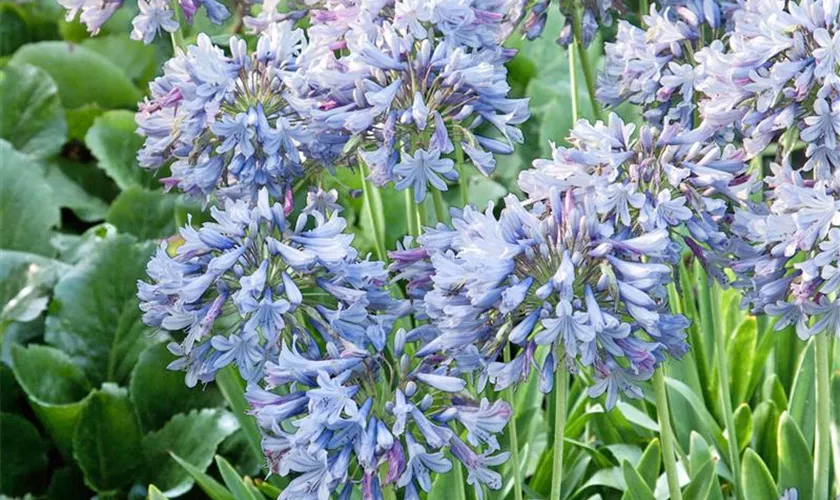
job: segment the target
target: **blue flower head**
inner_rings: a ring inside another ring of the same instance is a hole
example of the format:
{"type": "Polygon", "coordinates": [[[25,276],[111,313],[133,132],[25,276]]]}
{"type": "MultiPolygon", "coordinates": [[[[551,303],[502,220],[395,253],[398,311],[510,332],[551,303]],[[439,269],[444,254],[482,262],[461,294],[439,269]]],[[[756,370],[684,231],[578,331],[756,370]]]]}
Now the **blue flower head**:
{"type": "Polygon", "coordinates": [[[295,109],[298,88],[289,84],[290,75],[295,71],[298,57],[306,42],[302,30],[292,28],[291,23],[276,23],[260,35],[255,52],[249,52],[243,39],[231,38],[231,56],[226,55],[204,35],[199,35],[197,44],[180,53],[165,65],[164,74],[151,84],[151,97],[142,103],[136,117],[140,134],[145,137],[145,145],[137,155],[141,166],[150,170],[170,166],[171,176],[162,180],[167,187],[176,187],[191,196],[206,200],[213,194],[254,200],[259,189],[265,187],[273,197],[281,199],[289,183],[305,173],[308,134],[304,133],[301,117],[295,109]]]}
{"type": "Polygon", "coordinates": [[[371,180],[380,185],[394,182],[398,189],[414,187],[417,201],[422,201],[428,188],[442,190],[458,175],[451,160],[457,147],[486,176],[495,168],[494,154],[510,154],[523,138],[518,126],[529,117],[528,100],[507,98],[510,89],[504,64],[512,58],[513,51],[501,48],[511,14],[502,9],[513,2],[476,2],[459,0],[442,2],[395,1],[392,14],[387,6],[378,9],[365,3],[333,11],[312,13],[311,41],[305,55],[309,65],[298,75],[311,88],[325,89],[316,98],[307,100],[313,130],[330,132],[334,141],[343,136],[346,141],[341,154],[356,155],[371,169],[371,180]]]}
{"type": "Polygon", "coordinates": [[[354,489],[361,490],[362,498],[381,498],[381,489],[388,484],[399,490],[402,498],[419,499],[419,491],[429,492],[436,475],[447,473],[454,467],[447,451],[466,466],[479,497],[484,487],[500,489],[501,476],[490,468],[505,461],[507,453],[499,453],[498,437],[512,416],[511,406],[503,401],[490,402],[480,397],[464,378],[448,373],[435,357],[419,358],[407,353],[418,349],[417,341],[401,329],[388,337],[385,345],[370,343],[363,348],[339,338],[328,340],[325,348],[297,340],[284,343],[275,359],[266,363],[264,380],[249,386],[246,396],[264,434],[263,445],[269,471],[292,479],[279,498],[326,498],[329,494],[338,493],[340,498],[349,498],[354,489]],[[457,437],[466,433],[466,443],[457,437]]]}
{"type": "Polygon", "coordinates": [[[138,282],[143,318],[148,325],[185,334],[183,340],[169,349],[180,358],[170,368],[186,370],[188,385],[211,381],[217,371],[230,364],[237,366],[244,379],[253,381],[261,378],[266,362],[275,359],[284,342],[314,346],[323,341],[350,343],[361,349],[373,344],[381,348],[393,322],[405,309],[402,303],[391,298],[385,290],[387,274],[381,263],[362,260],[350,245],[353,236],[344,233],[346,222],[335,213],[316,211],[301,215],[293,225],[279,204],[269,205],[267,190],[262,189],[255,207],[244,201],[227,201],[223,209],[211,208],[212,221],[197,229],[189,225],[181,230],[179,246],[172,248],[164,241],[147,267],[151,282],[138,282]]]}

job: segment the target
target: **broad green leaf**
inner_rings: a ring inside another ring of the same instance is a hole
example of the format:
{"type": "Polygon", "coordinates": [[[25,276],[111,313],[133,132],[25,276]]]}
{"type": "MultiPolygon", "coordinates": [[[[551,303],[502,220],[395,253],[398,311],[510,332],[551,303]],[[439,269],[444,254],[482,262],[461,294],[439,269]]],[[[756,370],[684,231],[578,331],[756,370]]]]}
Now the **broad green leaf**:
{"type": "Polygon", "coordinates": [[[129,388],[130,396],[135,407],[141,426],[146,432],[162,428],[177,413],[186,413],[193,409],[210,408],[222,405],[224,400],[215,385],[192,388],[186,386],[183,372],[170,370],[165,367],[176,359],[168,350],[165,343],[158,343],[143,351],[132,373],[129,388]]]}
{"type": "MultiPolygon", "coordinates": [[[[84,478],[82,473],[75,464],[62,467],[53,472],[49,486],[46,493],[47,500],[64,500],[72,498],[87,498],[91,496],[91,492],[84,483],[84,478]]],[[[73,457],[70,457],[71,462],[73,457]]]]}
{"type": "Polygon", "coordinates": [[[66,354],[49,346],[31,345],[26,348],[16,345],[12,347],[13,368],[16,379],[26,394],[35,413],[64,456],[68,458],[72,456],[73,433],[85,398],[90,390],[90,386],[81,369],[74,365],[66,354]]]}
{"type": "Polygon", "coordinates": [[[95,103],[106,109],[123,108],[134,108],[143,95],[125,74],[105,57],[90,49],[71,43],[55,41],[46,41],[24,46],[16,52],[11,61],[18,64],[29,64],[39,67],[49,74],[56,83],[63,105],[67,108],[75,108],[91,103],[95,103]]]}
{"type": "Polygon", "coordinates": [[[762,399],[766,400],[770,400],[774,402],[777,408],[782,410],[786,410],[789,404],[787,396],[780,380],[776,373],[771,373],[765,381],[762,390],[762,399]]]}
{"type": "Polygon", "coordinates": [[[218,468],[224,482],[227,487],[233,495],[236,500],[262,500],[261,496],[254,495],[240,476],[236,472],[234,468],[223,458],[217,455],[215,459],[218,468]]]}
{"type": "Polygon", "coordinates": [[[629,498],[633,500],[652,500],[655,498],[652,490],[638,472],[633,467],[629,461],[624,461],[621,466],[622,472],[627,488],[626,492],[629,498]]]}
{"type": "Polygon", "coordinates": [[[134,186],[153,188],[160,186],[152,172],[143,169],[139,166],[136,158],[137,152],[143,145],[143,138],[135,133],[136,127],[133,112],[119,110],[108,111],[97,117],[85,137],[85,143],[97,160],[100,168],[124,191],[134,186]]]}
{"type": "Polygon", "coordinates": [[[764,332],[759,331],[759,339],[753,359],[753,364],[749,386],[746,394],[743,400],[749,400],[755,393],[762,378],[767,361],[775,345],[775,337],[776,333],[771,328],[764,332]]]}
{"type": "Polygon", "coordinates": [[[106,216],[106,221],[116,227],[120,232],[129,233],[141,240],[162,239],[177,233],[175,211],[179,203],[179,195],[147,190],[136,186],[132,186],[118,196],[111,206],[106,216]]]}
{"type": "Polygon", "coordinates": [[[145,266],[154,246],[153,244],[139,244],[130,236],[121,235],[94,242],[86,256],[74,269],[63,276],[55,287],[53,300],[47,320],[45,338],[47,342],[61,349],[83,368],[93,383],[106,381],[126,382],[135,363],[143,349],[155,341],[149,330],[142,322],[136,294],[136,281],[145,277],[145,266]]]}
{"type": "Polygon", "coordinates": [[[688,468],[689,476],[692,477],[697,475],[702,467],[712,459],[712,454],[708,444],[699,433],[694,432],[691,436],[691,441],[689,453],[689,461],[688,468]]]}
{"type": "Polygon", "coordinates": [[[753,418],[750,406],[743,402],[735,411],[733,415],[738,442],[738,450],[744,450],[751,441],[753,432],[753,418]]]}
{"type": "Polygon", "coordinates": [[[616,407],[629,422],[636,426],[650,430],[655,433],[659,433],[659,424],[642,411],[627,402],[619,401],[616,407]]]}
{"type": "Polygon", "coordinates": [[[35,320],[47,306],[48,296],[54,284],[60,276],[70,267],[58,261],[35,254],[15,251],[1,250],[0,255],[0,332],[4,331],[5,326],[14,321],[27,322],[35,320]]]}
{"type": "Polygon", "coordinates": [[[205,471],[212,461],[218,445],[239,427],[235,418],[227,412],[220,409],[194,410],[187,414],[177,414],[161,430],[150,433],[143,437],[143,449],[146,456],[151,481],[155,484],[168,496],[178,496],[189,490],[194,485],[194,479],[171,457],[170,453],[177,455],[201,471],[205,471]]]}
{"type": "Polygon", "coordinates": [[[790,394],[790,399],[787,411],[794,420],[802,433],[809,450],[813,450],[816,424],[816,414],[815,373],[815,349],[814,340],[812,337],[800,358],[790,394]]]}
{"type": "Polygon", "coordinates": [[[188,462],[174,454],[171,454],[172,458],[186,471],[188,472],[205,494],[213,500],[235,500],[233,496],[225,487],[210,476],[192,465],[188,462]]]}
{"type": "Polygon", "coordinates": [[[773,473],[777,473],[778,469],[778,443],[779,411],[776,404],[771,400],[761,402],[753,413],[753,425],[754,431],[753,436],[752,449],[766,462],[773,473]]]}
{"type": "Polygon", "coordinates": [[[31,41],[26,20],[26,14],[21,6],[12,2],[3,2],[0,6],[0,56],[6,56],[12,54],[19,47],[31,41]]]}
{"type": "MultiPolygon", "coordinates": [[[[754,359],[757,340],[757,323],[755,317],[747,317],[735,331],[727,346],[727,356],[729,361],[730,385],[733,407],[745,401],[752,378],[752,372],[754,365],[754,359]]],[[[733,300],[733,304],[738,304],[738,300],[733,300]]]]}
{"type": "Polygon", "coordinates": [[[661,459],[661,447],[658,439],[654,439],[650,443],[643,454],[641,459],[636,467],[637,471],[651,489],[655,489],[657,480],[660,475],[661,459]]]}
{"type": "Polygon", "coordinates": [[[698,469],[697,474],[693,474],[690,482],[683,493],[683,497],[687,499],[698,500],[705,500],[711,492],[715,477],[716,459],[711,459],[698,469]]]}
{"type": "Polygon", "coordinates": [[[812,498],[813,482],[813,458],[803,435],[796,422],[789,413],[785,412],[781,415],[779,425],[779,446],[778,451],[779,467],[778,487],[780,492],[790,488],[797,488],[802,499],[812,498]]]}
{"type": "Polygon", "coordinates": [[[140,88],[145,88],[148,83],[154,76],[158,66],[157,53],[154,45],[147,45],[140,41],[133,40],[121,34],[116,35],[100,36],[86,39],[80,43],[81,46],[91,50],[103,56],[123,71],[126,76],[140,88]]]}
{"type": "Polygon", "coordinates": [[[38,161],[17,151],[5,140],[0,140],[0,217],[0,249],[16,250],[50,256],[55,253],[50,244],[50,232],[60,221],[60,212],[51,189],[45,182],[43,168],[38,161]]]}
{"type": "MultiPolygon", "coordinates": [[[[682,401],[686,405],[685,408],[690,408],[693,414],[691,418],[694,426],[689,431],[689,435],[696,430],[708,441],[714,442],[716,444],[723,444],[718,440],[722,439],[722,431],[701,398],[682,382],[666,377],[666,384],[669,390],[668,395],[669,401],[682,401]]],[[[674,419],[675,428],[685,427],[684,419],[689,417],[685,415],[681,415],[674,419]]]]}
{"type": "Polygon", "coordinates": [[[83,405],[73,440],[74,456],[84,474],[86,484],[100,493],[115,492],[137,481],[141,476],[144,465],[142,450],[142,434],[126,390],[110,383],[106,383],[99,389],[92,392],[83,405]]]}
{"type": "Polygon", "coordinates": [[[11,413],[18,412],[21,407],[26,404],[25,393],[16,380],[13,372],[10,366],[0,362],[0,412],[11,413]]]}
{"type": "MultiPolygon", "coordinates": [[[[468,189],[470,203],[483,210],[491,202],[496,202],[508,193],[507,189],[496,181],[487,178],[483,176],[473,176],[469,178],[468,189]]],[[[455,206],[461,206],[460,201],[455,206]]]]}
{"type": "MultiPolygon", "coordinates": [[[[110,177],[93,162],[84,162],[71,160],[63,157],[59,157],[46,162],[47,171],[54,168],[59,169],[63,175],[76,184],[85,192],[95,197],[104,201],[106,205],[116,198],[120,190],[110,177]]],[[[74,143],[75,147],[84,147],[74,143]]]]}
{"type": "Polygon", "coordinates": [[[108,205],[100,198],[86,192],[84,188],[68,177],[56,163],[48,163],[46,167],[46,182],[54,194],[56,203],[61,207],[70,209],[81,221],[90,222],[103,220],[108,209],[108,205]]]}
{"type": "Polygon", "coordinates": [[[27,65],[8,65],[0,71],[0,138],[7,140],[16,150],[40,159],[51,157],[59,153],[67,138],[67,127],[61,102],[56,85],[47,73],[36,67],[27,65]]]}
{"type": "Polygon", "coordinates": [[[21,495],[32,491],[38,475],[46,469],[48,463],[46,445],[34,425],[21,416],[5,413],[0,413],[0,464],[0,493],[11,496],[21,495]]]}
{"type": "Polygon", "coordinates": [[[88,131],[92,126],[96,118],[106,111],[93,102],[73,109],[68,109],[65,111],[68,130],[68,139],[83,142],[88,131]]]}
{"type": "Polygon", "coordinates": [[[767,466],[755,452],[748,448],[743,456],[742,471],[742,477],[741,481],[747,498],[762,498],[775,499],[779,497],[779,493],[773,480],[773,478],[767,466]]]}

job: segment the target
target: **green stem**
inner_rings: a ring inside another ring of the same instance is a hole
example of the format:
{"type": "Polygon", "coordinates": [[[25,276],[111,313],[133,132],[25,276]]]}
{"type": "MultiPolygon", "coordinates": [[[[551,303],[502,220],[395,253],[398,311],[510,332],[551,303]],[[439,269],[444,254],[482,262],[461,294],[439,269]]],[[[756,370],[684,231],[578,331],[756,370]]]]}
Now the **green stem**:
{"type": "Polygon", "coordinates": [[[830,453],[830,430],[831,422],[830,399],[831,386],[830,381],[830,362],[828,332],[821,332],[815,340],[816,384],[815,390],[817,402],[816,431],[814,457],[814,500],[829,500],[830,453]]]}
{"type": "MultiPolygon", "coordinates": [[[[511,453],[511,468],[513,473],[514,487],[514,496],[515,500],[522,500],[522,470],[520,460],[518,438],[516,424],[515,410],[508,425],[509,432],[511,453]]],[[[514,395],[514,391],[512,385],[506,389],[506,398],[513,408],[515,402],[514,395]]],[[[511,358],[510,349],[510,344],[506,343],[504,350],[504,357],[505,363],[509,363],[511,358]]]]}
{"type": "Polygon", "coordinates": [[[229,365],[217,373],[215,380],[217,385],[230,406],[235,416],[246,436],[250,448],[257,458],[257,462],[262,464],[265,459],[262,451],[261,444],[262,437],[254,419],[246,413],[249,407],[244,395],[244,387],[238,371],[234,365],[229,365]]]}
{"type": "Polygon", "coordinates": [[[438,222],[448,222],[448,215],[444,201],[442,196],[442,192],[436,189],[432,189],[432,193],[436,218],[438,222]]]}
{"type": "Polygon", "coordinates": [[[560,359],[555,374],[555,384],[554,388],[555,400],[554,446],[553,453],[552,482],[550,500],[560,500],[562,488],[563,464],[563,449],[566,412],[567,373],[562,359],[560,359]]]}
{"type": "Polygon", "coordinates": [[[728,456],[733,477],[733,484],[736,499],[743,499],[741,488],[741,472],[739,448],[732,407],[730,388],[728,362],[726,348],[726,336],[724,331],[721,307],[720,287],[715,282],[711,287],[714,295],[711,299],[711,318],[708,325],[703,326],[713,328],[716,348],[716,358],[725,425],[727,434],[728,456]]]}
{"type": "Polygon", "coordinates": [[[643,19],[649,12],[649,5],[648,0],[640,0],[639,5],[639,13],[640,17],[639,19],[640,25],[644,25],[644,23],[643,19]]]}
{"type": "Polygon", "coordinates": [[[383,229],[378,218],[374,213],[372,196],[374,196],[374,190],[379,189],[367,179],[367,169],[360,156],[359,161],[359,172],[363,193],[363,203],[365,212],[369,218],[374,235],[375,248],[379,261],[386,261],[386,250],[382,235],[383,235],[383,229]]]}
{"type": "MultiPolygon", "coordinates": [[[[593,114],[596,119],[600,119],[601,115],[600,106],[595,95],[595,76],[593,68],[590,62],[588,54],[583,44],[583,36],[581,16],[581,9],[576,6],[574,9],[573,26],[573,31],[574,43],[577,47],[580,61],[592,108],[593,114]]],[[[574,72],[573,66],[569,72],[574,72]]]]}
{"type": "Polygon", "coordinates": [[[463,472],[461,463],[458,461],[454,461],[454,470],[456,487],[455,490],[455,500],[466,500],[466,494],[464,490],[466,484],[463,477],[463,472]]]}
{"type": "Polygon", "coordinates": [[[655,391],[657,412],[660,429],[660,436],[662,444],[662,452],[671,500],[682,500],[682,495],[679,482],[677,466],[674,449],[674,439],[673,432],[670,421],[670,414],[664,374],[663,373],[664,367],[660,367],[659,369],[655,370],[653,382],[655,391]]]}
{"type": "Polygon", "coordinates": [[[459,141],[455,141],[455,147],[456,165],[459,175],[459,180],[461,203],[464,208],[469,202],[468,183],[468,179],[465,174],[464,161],[464,153],[461,145],[459,141]]]}
{"type": "Polygon", "coordinates": [[[175,20],[179,22],[179,28],[173,32],[170,33],[172,46],[173,46],[173,56],[177,54],[178,49],[184,50],[186,49],[186,45],[182,29],[183,25],[180,7],[177,0],[172,0],[170,6],[173,11],[175,20]]]}
{"type": "Polygon", "coordinates": [[[423,227],[428,224],[428,220],[426,210],[425,202],[425,198],[421,203],[415,203],[415,209],[418,226],[418,235],[423,231],[423,227]]]}
{"type": "Polygon", "coordinates": [[[572,45],[567,49],[569,62],[569,75],[571,91],[571,99],[573,123],[575,123],[580,119],[579,108],[579,101],[578,86],[576,66],[576,49],[578,44],[576,39],[572,41],[572,45]]]}
{"type": "Polygon", "coordinates": [[[404,190],[405,196],[405,215],[409,232],[409,234],[415,237],[419,236],[419,231],[418,220],[415,211],[414,190],[410,188],[404,190]]]}

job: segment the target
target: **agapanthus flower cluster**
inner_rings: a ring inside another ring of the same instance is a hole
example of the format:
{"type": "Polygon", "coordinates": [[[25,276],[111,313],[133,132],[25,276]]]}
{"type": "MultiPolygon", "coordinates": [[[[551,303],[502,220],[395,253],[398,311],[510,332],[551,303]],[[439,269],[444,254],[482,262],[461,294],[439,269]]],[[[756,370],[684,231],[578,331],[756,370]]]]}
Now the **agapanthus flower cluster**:
{"type": "MultiPolygon", "coordinates": [[[[614,11],[621,9],[623,2],[619,0],[585,0],[581,1],[567,0],[555,0],[565,19],[564,25],[556,42],[565,48],[571,45],[574,39],[574,20],[576,16],[580,16],[581,42],[584,47],[588,47],[595,37],[600,26],[612,26],[614,11]]],[[[552,0],[541,0],[531,5],[523,22],[522,33],[527,39],[533,40],[541,36],[546,24],[552,0]]]]}
{"type": "Polygon", "coordinates": [[[282,198],[290,183],[305,174],[307,143],[312,136],[304,132],[300,117],[295,108],[297,88],[288,86],[288,75],[297,69],[297,59],[307,43],[302,30],[294,29],[291,23],[276,23],[260,35],[255,51],[249,53],[244,40],[234,37],[230,41],[231,55],[227,55],[205,35],[199,35],[197,43],[165,64],[163,75],[151,83],[151,96],[142,103],[136,117],[139,133],[147,138],[137,157],[141,166],[150,169],[171,168],[171,175],[161,180],[168,188],[176,187],[191,196],[206,200],[212,194],[251,199],[264,186],[274,198],[282,198]]]}
{"type": "Polygon", "coordinates": [[[365,3],[337,9],[312,12],[311,42],[306,54],[310,65],[296,75],[310,88],[324,89],[311,103],[307,114],[315,131],[328,130],[353,138],[351,152],[356,151],[371,171],[371,180],[380,186],[393,181],[398,189],[413,188],[418,202],[423,200],[429,187],[445,191],[448,181],[458,180],[458,174],[451,157],[459,147],[481,172],[488,174],[495,168],[494,154],[510,154],[523,137],[517,126],[529,118],[528,99],[510,99],[505,64],[513,55],[513,51],[501,49],[502,38],[507,31],[502,7],[513,2],[418,1],[397,2],[376,8],[365,3]],[[483,124],[489,124],[497,133],[488,135],[483,124]]]}
{"type": "Polygon", "coordinates": [[[697,86],[706,96],[701,105],[701,112],[706,123],[712,126],[728,126],[732,124],[743,133],[746,151],[752,156],[759,153],[776,138],[790,151],[798,137],[807,144],[805,170],[813,170],[815,179],[829,181],[840,164],[840,27],[840,4],[836,1],[806,0],[786,2],[782,0],[747,0],[741,9],[734,13],[735,24],[726,46],[721,42],[714,43],[696,55],[705,76],[697,86]]]}
{"type": "Polygon", "coordinates": [[[448,473],[454,466],[446,451],[466,468],[468,484],[475,486],[477,499],[483,498],[483,488],[500,489],[502,476],[490,468],[506,461],[509,453],[500,451],[499,436],[513,414],[508,402],[476,397],[463,378],[448,375],[435,358],[417,358],[408,353],[414,350],[404,330],[399,330],[385,346],[370,344],[366,350],[340,339],[327,342],[325,347],[305,342],[284,342],[278,357],[266,364],[264,383],[249,385],[246,396],[264,435],[262,444],[269,472],[292,478],[280,495],[280,499],[312,498],[327,499],[335,492],[339,498],[349,499],[356,488],[361,490],[362,498],[383,498],[382,488],[388,486],[396,490],[399,498],[420,499],[419,491],[430,491],[434,474],[448,473]]]}
{"type": "MultiPolygon", "coordinates": [[[[162,32],[172,33],[180,29],[177,11],[172,10],[172,2],[165,0],[138,0],[137,5],[140,11],[132,21],[132,27],[131,38],[149,44],[162,32]]],[[[58,0],[59,4],[67,10],[66,20],[71,21],[78,15],[81,21],[92,35],[96,35],[107,21],[123,6],[124,0],[58,0]]],[[[192,23],[193,18],[199,7],[204,7],[208,19],[215,24],[221,24],[230,17],[230,12],[224,4],[216,0],[179,0],[177,4],[181,15],[187,23],[192,23]]]]}
{"type": "Polygon", "coordinates": [[[189,225],[181,229],[179,244],[173,249],[164,241],[147,266],[150,282],[138,282],[143,319],[146,324],[173,332],[186,332],[183,341],[169,345],[171,350],[178,358],[169,368],[186,370],[187,385],[212,381],[219,370],[234,363],[245,380],[259,380],[267,361],[276,360],[283,344],[294,342],[313,346],[320,341],[345,342],[362,349],[372,345],[383,349],[395,320],[407,310],[404,302],[393,299],[387,289],[387,273],[382,263],[361,259],[350,244],[354,236],[344,233],[346,222],[336,211],[320,211],[317,206],[305,211],[294,222],[287,219],[280,203],[270,204],[267,190],[261,190],[254,206],[243,200],[226,200],[224,208],[211,208],[212,220],[197,229],[189,225]]]}
{"type": "Polygon", "coordinates": [[[606,61],[604,71],[599,74],[597,96],[600,101],[609,106],[616,106],[626,101],[641,106],[647,121],[659,125],[666,121],[678,121],[686,127],[699,126],[694,120],[696,83],[703,77],[693,59],[694,53],[711,40],[717,39],[725,32],[722,6],[720,2],[708,0],[703,2],[695,1],[669,2],[663,7],[651,6],[649,15],[643,17],[645,28],[638,27],[625,20],[619,21],[616,40],[605,44],[606,61]]]}
{"type": "Polygon", "coordinates": [[[731,267],[738,277],[734,285],[745,290],[742,306],[749,307],[755,313],[765,313],[779,318],[774,327],[779,330],[793,324],[799,338],[806,339],[817,334],[840,335],[840,203],[840,173],[836,173],[831,180],[810,181],[803,179],[802,172],[792,169],[788,157],[783,165],[773,165],[773,176],[766,178],[768,203],[766,213],[739,212],[734,230],[753,246],[741,248],[740,260],[731,267]]]}

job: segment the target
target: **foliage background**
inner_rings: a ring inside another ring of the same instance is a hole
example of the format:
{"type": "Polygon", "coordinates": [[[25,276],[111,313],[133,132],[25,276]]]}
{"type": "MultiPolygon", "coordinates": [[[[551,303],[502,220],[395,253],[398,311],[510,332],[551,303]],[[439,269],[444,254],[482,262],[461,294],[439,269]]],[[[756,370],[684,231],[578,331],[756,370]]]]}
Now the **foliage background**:
{"type": "MultiPolygon", "coordinates": [[[[191,214],[196,222],[202,219],[201,207],[185,202],[180,195],[163,193],[155,176],[138,168],[134,157],[143,140],[135,134],[133,111],[172,50],[165,37],[148,46],[128,39],[132,9],[122,8],[94,39],[78,23],[64,21],[62,9],[51,0],[0,3],[0,309],[2,348],[0,382],[0,494],[54,498],[135,498],[150,495],[250,499],[273,494],[281,483],[262,483],[258,457],[249,446],[244,421],[233,414],[217,386],[187,390],[182,374],[164,369],[173,358],[166,349],[167,336],[143,326],[134,293],[156,241],[173,235],[191,214]]],[[[683,361],[668,366],[667,381],[686,498],[721,499],[731,494],[732,473],[725,458],[727,449],[714,355],[728,355],[732,397],[743,460],[743,480],[748,498],[774,498],[791,486],[807,499],[813,473],[810,461],[814,444],[814,350],[790,332],[774,334],[766,322],[742,315],[735,292],[710,289],[702,270],[688,262],[681,270],[678,304],[695,321],[691,329],[692,350],[683,361]],[[717,320],[726,330],[729,344],[716,350],[709,327],[717,320]],[[710,301],[716,301],[722,314],[714,317],[710,301]]],[[[583,383],[572,384],[565,445],[565,498],[666,498],[653,396],[637,403],[622,403],[610,414],[585,394],[583,383]]],[[[531,97],[532,117],[524,126],[526,142],[510,157],[501,157],[492,177],[470,177],[468,198],[480,208],[516,189],[515,177],[536,158],[550,156],[550,141],[561,142],[572,125],[568,57],[552,39],[564,22],[554,9],[542,40],[511,43],[521,51],[508,67],[515,95],[531,97]]],[[[545,498],[551,482],[553,406],[541,396],[535,378],[515,395],[516,419],[528,497],[545,498]]],[[[338,189],[361,252],[373,252],[372,228],[363,217],[358,173],[340,168],[336,177],[324,177],[325,186],[338,189]]],[[[386,188],[382,197],[386,246],[391,247],[406,234],[402,194],[386,188]]],[[[836,351],[832,382],[834,467],[840,467],[840,368],[836,351]]],[[[237,28],[236,20],[217,28],[199,14],[186,39],[205,31],[222,45],[237,28]]],[[[451,473],[437,481],[429,498],[453,491],[473,496],[451,473]]],[[[599,65],[602,44],[600,39],[591,45],[589,57],[599,65]]],[[[587,94],[578,95],[584,117],[593,117],[587,94]]],[[[512,471],[505,470],[506,486],[492,498],[510,495],[512,471]]],[[[460,198],[457,186],[445,195],[454,207],[460,198]]],[[[633,108],[617,110],[626,119],[635,120],[633,108]]]]}

